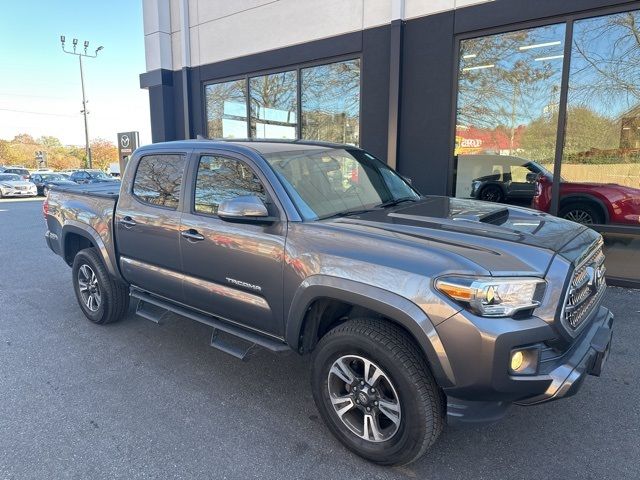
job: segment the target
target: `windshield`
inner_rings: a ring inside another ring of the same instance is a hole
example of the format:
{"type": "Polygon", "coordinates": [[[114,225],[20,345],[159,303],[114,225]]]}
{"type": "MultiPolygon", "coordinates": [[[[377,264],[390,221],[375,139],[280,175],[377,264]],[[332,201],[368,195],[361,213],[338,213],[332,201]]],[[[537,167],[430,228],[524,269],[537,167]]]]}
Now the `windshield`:
{"type": "Polygon", "coordinates": [[[99,179],[112,179],[112,177],[101,171],[90,171],[88,172],[91,176],[91,177],[99,179]]]}
{"type": "Polygon", "coordinates": [[[383,163],[364,151],[355,149],[325,148],[312,147],[307,150],[300,150],[270,153],[263,155],[280,178],[292,199],[305,219],[320,219],[363,210],[367,210],[398,200],[416,200],[421,197],[403,178],[383,163]]]}
{"type": "Polygon", "coordinates": [[[22,178],[18,175],[14,174],[0,174],[0,181],[20,181],[21,179],[22,178]]]}
{"type": "Polygon", "coordinates": [[[43,180],[49,181],[53,181],[66,180],[64,179],[66,178],[59,174],[42,174],[41,176],[43,180]]]}

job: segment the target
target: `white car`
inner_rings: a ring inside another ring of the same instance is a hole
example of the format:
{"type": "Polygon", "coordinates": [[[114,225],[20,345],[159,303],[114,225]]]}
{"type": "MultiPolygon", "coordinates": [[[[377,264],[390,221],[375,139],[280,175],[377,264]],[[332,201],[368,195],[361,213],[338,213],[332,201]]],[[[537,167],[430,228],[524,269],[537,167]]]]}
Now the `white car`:
{"type": "Polygon", "coordinates": [[[9,197],[28,197],[37,196],[37,188],[35,184],[28,181],[22,180],[20,176],[16,174],[6,174],[2,173],[0,176],[0,198],[9,197]]]}

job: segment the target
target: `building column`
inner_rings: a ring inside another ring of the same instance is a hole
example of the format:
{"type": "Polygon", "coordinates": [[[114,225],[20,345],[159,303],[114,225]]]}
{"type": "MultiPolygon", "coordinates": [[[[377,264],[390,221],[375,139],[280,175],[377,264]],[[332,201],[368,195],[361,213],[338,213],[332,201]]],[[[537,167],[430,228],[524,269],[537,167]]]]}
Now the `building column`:
{"type": "Polygon", "coordinates": [[[402,47],[403,27],[405,11],[404,6],[405,0],[392,0],[391,25],[390,37],[389,80],[389,98],[388,121],[387,164],[392,168],[396,169],[398,165],[397,159],[398,149],[399,119],[401,78],[402,58],[402,47]]]}

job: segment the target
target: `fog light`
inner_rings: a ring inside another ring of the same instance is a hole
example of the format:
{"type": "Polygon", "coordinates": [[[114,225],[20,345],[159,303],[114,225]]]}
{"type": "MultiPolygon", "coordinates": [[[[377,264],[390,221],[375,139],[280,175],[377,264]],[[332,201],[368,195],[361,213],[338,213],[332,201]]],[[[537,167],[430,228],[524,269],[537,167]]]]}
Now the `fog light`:
{"type": "Polygon", "coordinates": [[[521,350],[519,350],[512,353],[510,366],[512,371],[516,372],[522,367],[524,360],[524,355],[521,350]]]}
{"type": "Polygon", "coordinates": [[[512,375],[533,375],[537,374],[540,355],[540,345],[516,349],[511,351],[509,363],[509,370],[512,375]]]}

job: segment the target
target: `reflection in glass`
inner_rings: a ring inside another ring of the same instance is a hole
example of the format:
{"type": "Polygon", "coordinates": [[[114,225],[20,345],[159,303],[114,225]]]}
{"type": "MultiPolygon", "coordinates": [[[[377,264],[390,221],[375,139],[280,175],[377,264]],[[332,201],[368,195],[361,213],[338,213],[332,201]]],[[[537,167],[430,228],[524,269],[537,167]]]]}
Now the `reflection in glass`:
{"type": "Polygon", "coordinates": [[[360,59],[355,59],[347,61],[340,62],[303,69],[301,73],[301,87],[302,131],[301,135],[303,139],[326,141],[347,144],[359,145],[360,74],[360,59]]]}
{"type": "Polygon", "coordinates": [[[225,157],[203,156],[200,160],[197,172],[194,203],[196,212],[210,214],[216,214],[221,202],[238,196],[255,195],[265,201],[265,196],[264,188],[260,181],[250,168],[240,161],[225,157]]]}
{"type": "Polygon", "coordinates": [[[206,108],[207,122],[207,130],[209,138],[247,138],[246,80],[238,80],[229,82],[207,85],[205,87],[206,108]]]}
{"type": "MultiPolygon", "coordinates": [[[[635,11],[576,21],[574,27],[568,97],[566,136],[562,164],[562,175],[565,180],[560,187],[559,215],[583,223],[608,223],[640,226],[640,13],[635,11]]],[[[551,193],[541,192],[544,198],[549,198],[551,193]]],[[[542,188],[549,191],[550,186],[545,184],[542,188]]],[[[541,201],[541,208],[548,209],[541,201]]]]}
{"type": "Polygon", "coordinates": [[[185,157],[181,155],[176,155],[165,154],[161,155],[152,155],[144,156],[140,161],[135,175],[133,189],[134,195],[143,201],[154,205],[177,209],[179,201],[181,186],[185,163],[185,157]]]}
{"type": "Polygon", "coordinates": [[[535,174],[546,175],[553,169],[565,32],[565,24],[558,24],[461,41],[455,154],[457,159],[455,194],[459,197],[472,197],[492,201],[530,204],[536,189],[535,174]]]}
{"type": "Polygon", "coordinates": [[[251,78],[249,82],[250,88],[251,120],[251,138],[282,139],[295,139],[297,122],[296,116],[297,104],[297,74],[294,70],[280,73],[251,78]]]}

